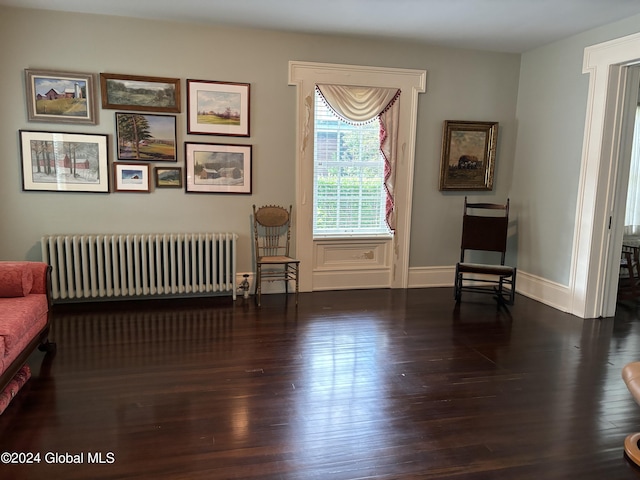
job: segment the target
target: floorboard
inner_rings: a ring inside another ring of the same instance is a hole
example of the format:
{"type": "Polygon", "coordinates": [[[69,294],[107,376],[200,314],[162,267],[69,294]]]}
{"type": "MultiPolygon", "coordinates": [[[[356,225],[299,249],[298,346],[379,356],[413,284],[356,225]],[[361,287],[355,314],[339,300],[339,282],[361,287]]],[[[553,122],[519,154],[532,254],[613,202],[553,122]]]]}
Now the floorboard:
{"type": "Polygon", "coordinates": [[[518,295],[515,306],[499,309],[490,297],[469,295],[456,307],[449,288],[301,293],[298,307],[282,295],[264,295],[261,309],[246,300],[225,298],[56,305],[51,337],[59,346],[53,358],[36,351],[28,360],[34,375],[0,418],[0,451],[39,454],[39,464],[0,464],[0,478],[120,479],[124,478],[330,480],[379,479],[640,479],[640,471],[623,456],[624,436],[640,429],[640,412],[620,377],[624,364],[640,359],[640,311],[634,303],[620,304],[616,318],[582,320],[518,295]]]}

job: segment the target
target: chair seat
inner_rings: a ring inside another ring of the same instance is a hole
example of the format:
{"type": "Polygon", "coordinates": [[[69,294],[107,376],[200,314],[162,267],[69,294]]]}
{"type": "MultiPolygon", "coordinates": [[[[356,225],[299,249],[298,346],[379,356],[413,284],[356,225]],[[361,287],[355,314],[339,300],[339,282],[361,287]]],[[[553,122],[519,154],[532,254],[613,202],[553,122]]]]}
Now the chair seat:
{"type": "Polygon", "coordinates": [[[258,262],[264,264],[274,264],[295,263],[299,263],[299,260],[286,256],[264,256],[259,258],[258,257],[258,262]]]}
{"type": "Polygon", "coordinates": [[[458,263],[457,267],[459,272],[468,273],[472,273],[497,275],[505,277],[508,277],[513,275],[515,271],[514,267],[502,265],[479,264],[473,263],[458,263]]]}

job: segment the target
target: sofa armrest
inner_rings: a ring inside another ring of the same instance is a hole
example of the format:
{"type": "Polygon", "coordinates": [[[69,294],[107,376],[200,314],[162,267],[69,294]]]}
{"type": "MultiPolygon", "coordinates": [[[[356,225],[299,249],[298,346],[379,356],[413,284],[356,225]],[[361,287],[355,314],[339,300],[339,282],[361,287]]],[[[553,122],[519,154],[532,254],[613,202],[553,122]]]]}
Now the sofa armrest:
{"type": "Polygon", "coordinates": [[[17,295],[19,296],[31,294],[46,294],[48,299],[49,306],[51,306],[52,297],[51,292],[51,268],[46,262],[28,261],[18,261],[14,262],[8,261],[0,261],[0,269],[6,266],[9,270],[5,273],[8,275],[7,280],[14,282],[7,286],[10,296],[17,295]],[[20,290],[20,285],[15,282],[19,283],[21,279],[16,277],[16,271],[24,271],[28,273],[28,277],[22,277],[22,286],[23,290],[20,290]],[[29,291],[24,290],[30,287],[29,291]]]}
{"type": "Polygon", "coordinates": [[[49,286],[50,288],[49,282],[50,268],[48,264],[43,262],[24,262],[30,269],[32,273],[33,279],[33,283],[31,293],[38,294],[48,294],[49,286]]]}

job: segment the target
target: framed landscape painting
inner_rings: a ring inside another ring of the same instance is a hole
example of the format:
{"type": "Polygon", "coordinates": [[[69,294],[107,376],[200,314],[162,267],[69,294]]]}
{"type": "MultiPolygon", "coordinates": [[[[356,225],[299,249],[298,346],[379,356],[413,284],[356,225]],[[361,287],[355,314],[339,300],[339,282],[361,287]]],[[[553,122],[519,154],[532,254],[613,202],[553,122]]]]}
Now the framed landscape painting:
{"type": "Polygon", "coordinates": [[[498,132],[498,122],[446,121],[443,127],[443,141],[440,174],[440,190],[493,190],[493,184],[498,132]]]}
{"type": "Polygon", "coordinates": [[[115,191],[120,192],[142,192],[147,193],[150,191],[149,164],[139,164],[115,162],[113,163],[114,173],[114,179],[115,191]]]}
{"type": "Polygon", "coordinates": [[[176,132],[176,115],[164,115],[116,112],[116,129],[117,159],[122,160],[168,161],[177,161],[176,132]]]}
{"type": "Polygon", "coordinates": [[[188,112],[187,129],[189,134],[200,134],[238,136],[250,136],[250,121],[249,117],[250,103],[250,84],[196,80],[187,79],[187,108],[188,112]]]}
{"type": "Polygon", "coordinates": [[[251,159],[252,145],[233,145],[198,143],[185,142],[186,184],[186,193],[226,193],[251,194],[251,159]]]}
{"type": "Polygon", "coordinates": [[[86,192],[109,193],[109,186],[107,139],[107,135],[95,134],[78,134],[34,131],[20,131],[21,156],[23,184],[23,190],[57,191],[62,192],[86,192]]]}
{"type": "Polygon", "coordinates": [[[97,123],[96,111],[95,74],[50,71],[42,70],[26,69],[25,73],[28,120],[55,123],[70,123],[93,124],[97,123]]]}
{"type": "Polygon", "coordinates": [[[155,182],[156,188],[182,188],[182,168],[178,167],[155,167],[154,174],[155,172],[155,182]]]}
{"type": "Polygon", "coordinates": [[[106,109],[115,109],[157,112],[180,113],[180,78],[154,77],[101,73],[100,79],[102,107],[106,109]]]}

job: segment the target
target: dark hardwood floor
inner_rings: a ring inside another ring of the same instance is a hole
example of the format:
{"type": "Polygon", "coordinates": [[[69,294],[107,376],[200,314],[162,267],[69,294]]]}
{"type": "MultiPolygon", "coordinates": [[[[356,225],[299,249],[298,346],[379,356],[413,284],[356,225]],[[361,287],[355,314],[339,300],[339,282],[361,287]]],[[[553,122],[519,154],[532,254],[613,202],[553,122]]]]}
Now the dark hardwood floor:
{"type": "Polygon", "coordinates": [[[0,418],[0,451],[39,454],[41,463],[22,465],[0,464],[0,479],[109,479],[140,478],[353,480],[357,479],[640,479],[640,471],[623,456],[623,439],[629,433],[640,430],[640,412],[621,379],[621,369],[627,362],[640,360],[640,310],[632,303],[620,307],[616,319],[581,320],[520,296],[509,310],[499,309],[490,297],[466,295],[457,309],[450,288],[303,293],[297,309],[281,295],[264,296],[262,309],[240,299],[233,304],[230,298],[129,302],[56,306],[52,338],[59,345],[55,357],[46,358],[38,351],[29,359],[34,375],[0,418]]]}

